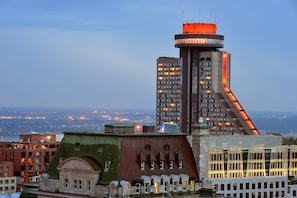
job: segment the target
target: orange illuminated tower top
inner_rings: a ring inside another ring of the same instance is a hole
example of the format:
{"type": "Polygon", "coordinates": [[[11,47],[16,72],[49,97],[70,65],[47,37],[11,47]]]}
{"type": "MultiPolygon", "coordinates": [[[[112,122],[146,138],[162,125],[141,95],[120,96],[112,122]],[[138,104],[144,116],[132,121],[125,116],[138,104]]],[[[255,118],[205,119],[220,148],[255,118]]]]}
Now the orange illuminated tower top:
{"type": "Polygon", "coordinates": [[[217,30],[216,24],[208,23],[187,23],[183,24],[183,34],[216,34],[216,30],[217,30]]]}
{"type": "Polygon", "coordinates": [[[216,34],[216,30],[217,30],[216,24],[208,23],[187,23],[183,24],[183,30],[182,34],[175,35],[175,47],[181,48],[186,47],[213,48],[223,48],[223,43],[224,37],[225,36],[216,34]]]}

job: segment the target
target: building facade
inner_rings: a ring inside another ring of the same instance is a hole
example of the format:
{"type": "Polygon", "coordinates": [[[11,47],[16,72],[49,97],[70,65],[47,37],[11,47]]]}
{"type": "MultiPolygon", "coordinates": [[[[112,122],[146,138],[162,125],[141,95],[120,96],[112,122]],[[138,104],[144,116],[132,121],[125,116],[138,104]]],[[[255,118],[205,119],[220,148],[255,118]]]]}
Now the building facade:
{"type": "Polygon", "coordinates": [[[17,180],[15,176],[14,175],[14,170],[13,163],[11,162],[0,162],[0,192],[4,194],[7,193],[13,193],[17,191],[17,180]]]}
{"type": "Polygon", "coordinates": [[[59,142],[56,142],[56,134],[30,134],[26,135],[20,135],[20,142],[0,142],[0,157],[1,161],[8,162],[13,162],[14,176],[20,177],[20,182],[32,182],[34,177],[40,176],[47,168],[52,159],[53,155],[54,155],[59,144],[59,142]]]}
{"type": "Polygon", "coordinates": [[[59,196],[59,194],[72,193],[83,196],[87,195],[91,197],[110,196],[142,195],[176,193],[194,191],[199,189],[198,184],[199,179],[192,151],[185,134],[144,133],[140,134],[133,131],[121,130],[115,124],[115,130],[109,125],[103,133],[73,133],[69,132],[65,133],[64,137],[45,175],[43,175],[40,184],[38,195],[40,197],[45,193],[52,193],[52,197],[59,196]]]}
{"type": "Polygon", "coordinates": [[[199,172],[200,178],[205,173],[204,177],[211,183],[212,188],[225,197],[235,197],[244,198],[253,197],[257,198],[292,197],[296,197],[297,188],[295,179],[296,175],[296,157],[297,145],[282,145],[282,138],[278,136],[219,136],[200,135],[200,142],[208,142],[208,147],[207,152],[201,148],[199,154],[207,156],[207,161],[204,165],[205,169],[202,170],[205,172],[199,172]]]}
{"type": "Polygon", "coordinates": [[[180,123],[181,113],[181,66],[180,62],[181,62],[179,58],[165,57],[159,57],[157,60],[157,79],[156,86],[157,84],[156,91],[156,129],[159,130],[164,123],[176,124],[180,127],[181,121],[180,123]]]}
{"type": "MultiPolygon", "coordinates": [[[[181,132],[191,134],[192,124],[198,122],[198,118],[202,117],[210,127],[210,133],[223,135],[232,134],[260,134],[255,126],[233,93],[230,88],[230,54],[224,51],[220,51],[223,46],[224,36],[216,33],[216,24],[206,23],[184,23],[182,34],[175,35],[175,47],[180,48],[181,72],[181,114],[180,118],[181,132]]],[[[171,100],[170,96],[167,100],[171,100]]]]}
{"type": "Polygon", "coordinates": [[[66,133],[62,142],[46,173],[41,177],[39,191],[31,191],[39,197],[60,197],[66,195],[76,197],[96,197],[101,196],[106,197],[152,195],[171,195],[185,193],[197,193],[204,189],[212,189],[222,197],[258,198],[291,197],[296,197],[297,189],[296,181],[297,161],[297,145],[282,145],[282,138],[278,136],[250,136],[233,136],[210,135],[207,123],[195,123],[193,127],[193,133],[189,135],[183,134],[145,133],[141,134],[133,132],[129,133],[124,130],[110,130],[100,133],[66,133]]]}

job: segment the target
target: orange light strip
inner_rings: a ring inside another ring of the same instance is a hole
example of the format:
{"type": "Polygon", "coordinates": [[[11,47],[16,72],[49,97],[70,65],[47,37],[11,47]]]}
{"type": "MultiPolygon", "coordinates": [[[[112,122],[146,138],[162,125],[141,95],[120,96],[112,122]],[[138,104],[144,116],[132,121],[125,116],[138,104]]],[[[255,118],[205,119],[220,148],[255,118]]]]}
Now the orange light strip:
{"type": "Polygon", "coordinates": [[[226,94],[228,95],[228,96],[232,102],[233,102],[237,101],[236,97],[230,92],[226,94]]]}
{"type": "Polygon", "coordinates": [[[259,135],[259,133],[257,129],[253,129],[252,132],[254,135],[259,135]]]}
{"type": "Polygon", "coordinates": [[[250,129],[255,129],[255,127],[253,123],[249,120],[250,121],[246,121],[246,122],[250,129]]]}
{"type": "Polygon", "coordinates": [[[241,117],[245,120],[249,119],[245,111],[241,111],[240,113],[241,117]]]}
{"type": "Polygon", "coordinates": [[[183,24],[183,34],[216,34],[216,24],[208,23],[187,23],[183,24]]]}
{"type": "Polygon", "coordinates": [[[227,85],[227,66],[228,58],[228,54],[227,52],[223,52],[222,65],[222,83],[223,87],[226,87],[227,85]]]}
{"type": "Polygon", "coordinates": [[[246,123],[247,125],[251,130],[254,135],[258,135],[259,133],[252,121],[250,119],[248,115],[244,110],[241,105],[237,100],[235,96],[230,89],[231,88],[225,87],[224,86],[224,90],[236,109],[236,110],[240,111],[240,114],[243,119],[246,123]]]}
{"type": "Polygon", "coordinates": [[[233,103],[235,107],[238,111],[242,110],[241,105],[237,102],[233,102],[233,103]]]}

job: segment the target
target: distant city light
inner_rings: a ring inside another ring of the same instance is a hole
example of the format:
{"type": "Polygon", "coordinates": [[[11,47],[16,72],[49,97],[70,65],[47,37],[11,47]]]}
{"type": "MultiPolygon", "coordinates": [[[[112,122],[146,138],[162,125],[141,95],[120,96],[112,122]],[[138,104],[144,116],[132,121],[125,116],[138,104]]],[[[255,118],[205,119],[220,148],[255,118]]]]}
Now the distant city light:
{"type": "Polygon", "coordinates": [[[79,120],[85,120],[86,119],[85,116],[81,116],[80,115],[79,120]]]}
{"type": "Polygon", "coordinates": [[[73,116],[68,116],[68,120],[74,120],[73,116]]]}

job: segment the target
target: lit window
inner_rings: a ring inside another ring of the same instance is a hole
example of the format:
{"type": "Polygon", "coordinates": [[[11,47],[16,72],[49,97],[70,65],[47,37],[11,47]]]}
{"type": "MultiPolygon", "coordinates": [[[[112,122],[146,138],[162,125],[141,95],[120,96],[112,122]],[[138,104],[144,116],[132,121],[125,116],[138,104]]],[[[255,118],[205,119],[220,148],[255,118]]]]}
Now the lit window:
{"type": "Polygon", "coordinates": [[[160,169],[163,170],[164,168],[164,161],[160,161],[160,169]]]}
{"type": "Polygon", "coordinates": [[[140,166],[141,170],[145,170],[145,162],[142,161],[141,164],[141,168],[140,166]]]}

